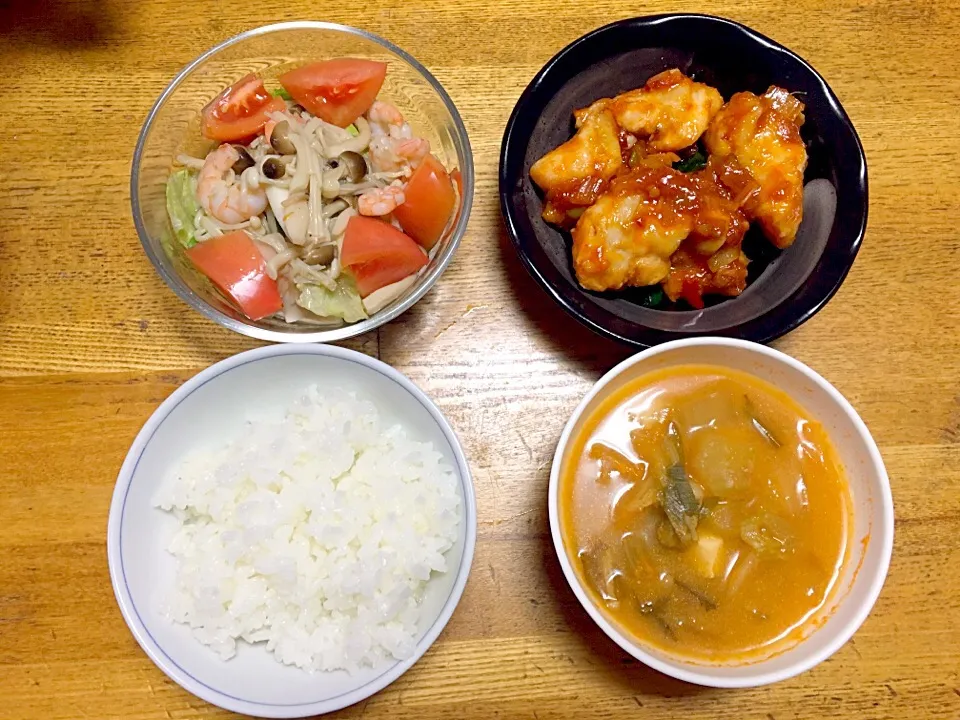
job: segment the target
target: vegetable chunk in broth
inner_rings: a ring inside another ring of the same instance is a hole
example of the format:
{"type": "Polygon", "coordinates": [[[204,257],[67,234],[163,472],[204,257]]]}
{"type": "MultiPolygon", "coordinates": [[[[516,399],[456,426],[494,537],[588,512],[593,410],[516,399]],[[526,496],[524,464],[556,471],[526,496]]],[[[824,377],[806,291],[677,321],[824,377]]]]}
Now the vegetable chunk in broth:
{"type": "Polygon", "coordinates": [[[712,366],[686,366],[647,374],[614,391],[583,423],[563,464],[560,492],[561,525],[567,553],[594,601],[615,624],[641,641],[677,655],[712,662],[767,656],[799,639],[802,624],[827,601],[846,555],[851,533],[849,490],[826,431],[784,393],[750,375],[712,366]]]}

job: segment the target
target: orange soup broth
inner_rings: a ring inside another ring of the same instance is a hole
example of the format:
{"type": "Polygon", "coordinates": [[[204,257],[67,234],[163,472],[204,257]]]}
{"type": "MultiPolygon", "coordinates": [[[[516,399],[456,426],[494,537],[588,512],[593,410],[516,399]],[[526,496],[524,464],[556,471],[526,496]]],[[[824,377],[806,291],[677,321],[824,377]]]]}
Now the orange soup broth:
{"type": "Polygon", "coordinates": [[[649,373],[618,388],[591,413],[574,436],[562,463],[559,493],[561,532],[568,557],[593,602],[615,626],[637,641],[688,660],[715,663],[762,659],[791,648],[812,626],[806,622],[827,604],[848,554],[852,531],[850,494],[842,468],[825,430],[785,393],[750,375],[713,366],[690,365],[649,373]],[[669,422],[678,434],[683,466],[702,506],[711,506],[699,514],[694,547],[665,547],[657,538],[661,532],[667,542],[677,542],[660,493],[670,477],[664,450],[669,422]]]}

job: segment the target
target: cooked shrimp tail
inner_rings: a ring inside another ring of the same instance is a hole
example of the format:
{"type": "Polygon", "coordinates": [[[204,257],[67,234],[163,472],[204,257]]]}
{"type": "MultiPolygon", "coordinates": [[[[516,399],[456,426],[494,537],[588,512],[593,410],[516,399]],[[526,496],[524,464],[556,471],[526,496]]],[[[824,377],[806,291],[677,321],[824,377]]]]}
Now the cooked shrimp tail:
{"type": "Polygon", "coordinates": [[[201,168],[197,188],[197,198],[204,211],[224,224],[238,224],[263,213],[268,205],[265,189],[247,179],[248,170],[238,178],[232,168],[240,157],[239,153],[232,145],[224,144],[208,154],[201,168]]]}
{"type": "Polygon", "coordinates": [[[414,136],[413,131],[397,107],[387,102],[375,101],[367,114],[370,124],[371,135],[370,148],[371,159],[374,170],[380,172],[393,172],[402,171],[410,174],[430,151],[430,143],[426,139],[414,136]]]}
{"type": "Polygon", "coordinates": [[[361,215],[370,216],[383,216],[391,213],[405,201],[403,188],[395,185],[382,188],[376,188],[366,191],[358,197],[358,210],[361,215]]]}

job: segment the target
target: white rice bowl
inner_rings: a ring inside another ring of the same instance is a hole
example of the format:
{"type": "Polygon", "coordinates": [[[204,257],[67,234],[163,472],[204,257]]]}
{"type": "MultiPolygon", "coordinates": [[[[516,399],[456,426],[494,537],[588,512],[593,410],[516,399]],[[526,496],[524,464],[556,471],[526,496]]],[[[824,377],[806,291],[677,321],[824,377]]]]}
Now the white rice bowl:
{"type": "Polygon", "coordinates": [[[154,498],[155,505],[176,515],[180,525],[168,549],[179,560],[175,583],[161,608],[168,619],[191,626],[195,638],[227,661],[236,654],[238,642],[263,643],[277,661],[312,671],[352,671],[410,657],[416,644],[422,596],[431,575],[448,571],[444,554],[457,541],[462,512],[458,491],[459,480],[431,443],[409,440],[400,426],[384,424],[375,405],[343,390],[311,386],[283,415],[249,420],[238,437],[216,449],[193,452],[171,471],[154,498]]]}
{"type": "Polygon", "coordinates": [[[187,691],[222,708],[247,715],[275,718],[312,717],[360,702],[395,681],[425,654],[447,626],[463,594],[474,555],[477,525],[476,504],[469,465],[453,429],[436,404],[404,375],[369,355],[331,345],[280,344],[263,346],[220,361],[187,380],[159,405],[134,439],[116,479],[107,531],[107,552],[111,581],[121,614],[138,644],[161,671],[187,691]],[[453,546],[443,554],[448,571],[432,573],[424,586],[413,653],[404,659],[388,656],[374,667],[362,665],[356,670],[309,671],[280,661],[262,642],[236,641],[236,655],[225,662],[213,648],[199,641],[190,625],[170,620],[179,598],[180,559],[169,551],[182,526],[174,511],[158,510],[157,501],[169,501],[185,459],[203,463],[246,435],[250,422],[279,423],[313,383],[319,386],[325,399],[335,387],[375,403],[382,427],[403,426],[409,440],[432,445],[453,472],[460,519],[453,546]]]}

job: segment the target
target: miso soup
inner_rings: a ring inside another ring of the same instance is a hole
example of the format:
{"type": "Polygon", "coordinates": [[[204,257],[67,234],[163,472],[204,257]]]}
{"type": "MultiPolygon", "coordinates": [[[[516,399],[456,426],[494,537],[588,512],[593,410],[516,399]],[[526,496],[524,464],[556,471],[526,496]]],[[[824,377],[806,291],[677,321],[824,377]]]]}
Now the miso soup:
{"type": "Polygon", "coordinates": [[[827,601],[846,555],[851,532],[851,501],[844,473],[825,430],[786,394],[750,375],[712,366],[686,366],[647,374],[618,389],[586,419],[563,461],[559,501],[562,533],[568,556],[597,606],[625,633],[667,652],[711,663],[775,653],[799,637],[801,625],[827,601]]]}

